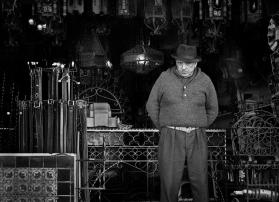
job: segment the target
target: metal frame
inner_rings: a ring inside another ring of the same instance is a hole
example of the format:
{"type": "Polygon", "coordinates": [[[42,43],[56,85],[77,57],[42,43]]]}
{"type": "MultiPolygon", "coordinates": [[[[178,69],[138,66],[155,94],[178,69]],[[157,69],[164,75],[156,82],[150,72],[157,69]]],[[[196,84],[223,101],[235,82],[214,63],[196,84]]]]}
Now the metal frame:
{"type": "MultiPolygon", "coordinates": [[[[158,176],[158,163],[157,156],[159,137],[159,130],[155,129],[130,129],[126,130],[116,129],[96,129],[87,129],[87,133],[84,142],[85,147],[83,153],[84,157],[81,157],[81,165],[83,172],[87,173],[85,176],[84,182],[80,189],[93,192],[96,191],[100,193],[107,189],[106,184],[113,174],[113,168],[119,169],[123,168],[123,165],[127,165],[136,169],[140,172],[146,174],[147,178],[146,185],[146,193],[150,195],[148,176],[158,176]]],[[[205,130],[208,136],[209,156],[209,166],[211,171],[210,174],[213,181],[214,197],[224,199],[217,182],[218,180],[218,164],[222,163],[226,163],[226,130],[213,129],[211,130],[205,130]]]]}
{"type": "Polygon", "coordinates": [[[269,112],[261,110],[252,110],[254,111],[245,112],[232,127],[231,134],[233,157],[232,161],[229,166],[228,176],[230,181],[237,185],[237,189],[243,189],[238,191],[235,191],[231,194],[236,198],[240,197],[247,201],[265,199],[271,201],[276,201],[279,197],[279,140],[279,123],[278,118],[269,112]]]}

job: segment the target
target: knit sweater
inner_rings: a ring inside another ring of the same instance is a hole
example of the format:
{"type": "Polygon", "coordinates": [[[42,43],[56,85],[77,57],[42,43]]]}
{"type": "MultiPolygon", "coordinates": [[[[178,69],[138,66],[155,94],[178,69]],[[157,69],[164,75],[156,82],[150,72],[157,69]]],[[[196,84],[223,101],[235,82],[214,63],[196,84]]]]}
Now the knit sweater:
{"type": "Polygon", "coordinates": [[[189,79],[183,77],[175,73],[175,66],[161,73],[161,74],[156,81],[152,89],[147,102],[146,107],[148,114],[156,127],[159,129],[165,126],[201,127],[208,127],[216,119],[218,112],[218,104],[216,92],[213,84],[210,78],[198,68],[195,74],[189,79]]]}

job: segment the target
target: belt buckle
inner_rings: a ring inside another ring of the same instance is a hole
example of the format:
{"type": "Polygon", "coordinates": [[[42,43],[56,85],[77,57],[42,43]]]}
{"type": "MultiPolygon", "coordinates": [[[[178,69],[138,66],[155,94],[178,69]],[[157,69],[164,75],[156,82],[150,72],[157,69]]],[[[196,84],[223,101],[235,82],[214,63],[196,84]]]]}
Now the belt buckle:
{"type": "Polygon", "coordinates": [[[188,133],[189,133],[194,129],[190,128],[185,128],[185,132],[188,133]]]}

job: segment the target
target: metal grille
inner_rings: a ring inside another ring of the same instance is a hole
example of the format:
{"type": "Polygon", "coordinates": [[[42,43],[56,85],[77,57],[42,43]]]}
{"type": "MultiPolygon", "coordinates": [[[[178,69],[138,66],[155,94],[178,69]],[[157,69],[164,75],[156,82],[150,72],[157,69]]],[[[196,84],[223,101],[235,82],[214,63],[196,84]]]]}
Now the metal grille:
{"type": "MultiPolygon", "coordinates": [[[[154,191],[154,185],[150,185],[150,182],[154,183],[154,177],[158,176],[158,153],[159,131],[154,129],[131,129],[127,130],[113,129],[88,129],[87,131],[86,140],[87,148],[85,148],[84,156],[81,160],[82,170],[89,175],[85,177],[81,189],[98,191],[110,189],[110,182],[112,178],[118,178],[118,184],[123,179],[123,184],[116,186],[118,187],[125,186],[125,182],[124,178],[129,176],[129,174],[134,173],[131,178],[142,175],[141,180],[146,181],[142,183],[146,188],[145,192],[149,194],[154,191]]],[[[218,173],[218,164],[226,161],[226,130],[205,130],[208,136],[209,154],[208,158],[210,170],[210,176],[214,185],[214,196],[218,199],[217,189],[218,185],[217,183],[219,174],[218,173]]]]}

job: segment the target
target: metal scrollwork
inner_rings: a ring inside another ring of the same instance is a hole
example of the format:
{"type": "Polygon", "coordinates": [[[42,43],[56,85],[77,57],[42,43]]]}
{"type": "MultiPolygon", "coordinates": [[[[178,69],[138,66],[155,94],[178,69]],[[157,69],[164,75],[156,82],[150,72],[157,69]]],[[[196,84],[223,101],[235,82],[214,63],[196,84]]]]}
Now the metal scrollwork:
{"type": "Polygon", "coordinates": [[[88,88],[83,91],[79,94],[79,98],[84,100],[88,102],[86,103],[101,102],[108,102],[110,105],[111,110],[113,115],[122,114],[123,112],[122,106],[119,100],[113,93],[108,90],[104,88],[96,87],[91,87],[93,88],[88,88]]]}
{"type": "Polygon", "coordinates": [[[278,144],[279,146],[279,124],[278,120],[272,113],[264,111],[259,110],[257,111],[253,111],[245,113],[232,127],[232,137],[233,149],[235,153],[239,155],[254,156],[274,156],[278,155],[279,149],[278,144]]]}
{"type": "MultiPolygon", "coordinates": [[[[134,173],[141,173],[141,180],[146,181],[153,179],[158,176],[158,153],[159,131],[154,129],[131,129],[127,130],[117,129],[87,129],[88,161],[88,166],[87,170],[88,174],[88,178],[86,184],[88,189],[97,191],[102,190],[106,190],[111,180],[121,178],[125,175],[131,174],[135,177],[134,173]]],[[[220,179],[225,178],[225,174],[220,172],[220,167],[226,158],[226,130],[206,130],[208,138],[209,152],[209,157],[208,162],[210,174],[214,188],[214,197],[222,199],[222,195],[218,183],[220,179]]],[[[147,186],[147,192],[151,191],[147,186]]]]}

